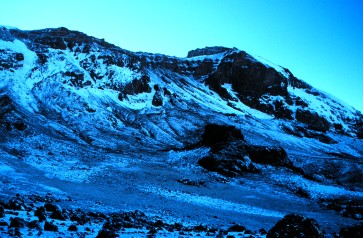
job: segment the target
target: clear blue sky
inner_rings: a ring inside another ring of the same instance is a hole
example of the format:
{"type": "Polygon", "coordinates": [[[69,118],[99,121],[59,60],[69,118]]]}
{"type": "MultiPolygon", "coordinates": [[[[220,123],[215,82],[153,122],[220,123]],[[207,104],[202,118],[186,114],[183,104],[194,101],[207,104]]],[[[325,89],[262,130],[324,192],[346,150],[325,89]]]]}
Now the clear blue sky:
{"type": "Polygon", "coordinates": [[[291,70],[293,74],[320,89],[334,95],[363,112],[363,0],[143,0],[57,0],[1,0],[0,25],[12,26],[25,30],[64,26],[73,30],[78,30],[105,40],[128,50],[165,54],[183,57],[192,49],[208,46],[221,46],[234,47],[262,57],[291,70]]]}

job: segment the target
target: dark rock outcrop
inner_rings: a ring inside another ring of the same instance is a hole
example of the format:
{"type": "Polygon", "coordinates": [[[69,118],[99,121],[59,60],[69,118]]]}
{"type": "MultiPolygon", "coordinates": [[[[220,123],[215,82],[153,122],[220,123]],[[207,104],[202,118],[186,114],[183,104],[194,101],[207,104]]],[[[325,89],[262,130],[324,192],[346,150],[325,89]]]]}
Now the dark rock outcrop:
{"type": "Polygon", "coordinates": [[[50,217],[51,219],[55,219],[65,221],[67,218],[67,216],[63,214],[64,213],[59,210],[57,210],[53,212],[50,217]]]}
{"type": "Polygon", "coordinates": [[[315,112],[312,112],[308,110],[298,109],[297,108],[296,115],[296,120],[303,123],[307,124],[308,128],[309,129],[322,132],[326,132],[330,127],[330,123],[324,118],[320,116],[315,112]]]}
{"type": "Polygon", "coordinates": [[[60,211],[60,207],[57,205],[49,203],[46,203],[44,206],[45,210],[48,212],[53,212],[60,211]]]}
{"type": "Polygon", "coordinates": [[[16,210],[24,210],[25,208],[24,201],[22,197],[22,196],[19,195],[13,198],[7,203],[6,207],[7,209],[16,210]]]}
{"type": "Polygon", "coordinates": [[[68,231],[76,231],[74,232],[78,231],[78,227],[74,224],[73,224],[68,227],[68,231]]]}
{"type": "Polygon", "coordinates": [[[202,136],[202,144],[209,146],[213,146],[217,144],[224,143],[225,143],[236,140],[240,140],[244,141],[244,137],[240,130],[239,130],[233,126],[222,125],[214,124],[209,124],[205,126],[205,128],[204,132],[202,136]]]}
{"type": "MultiPolygon", "coordinates": [[[[324,205],[325,203],[327,208],[335,211],[340,214],[344,217],[348,217],[357,220],[363,220],[363,200],[352,200],[336,199],[331,201],[325,202],[323,202],[324,205]]],[[[361,179],[358,179],[357,183],[359,183],[361,179]]],[[[359,178],[363,177],[360,174],[359,178]]]]}
{"type": "Polygon", "coordinates": [[[363,139],[363,126],[357,129],[357,133],[356,134],[358,139],[363,139]]]}
{"type": "Polygon", "coordinates": [[[10,50],[6,50],[0,49],[0,70],[14,70],[18,69],[23,66],[23,62],[24,58],[23,54],[14,52],[10,50]]]}
{"type": "Polygon", "coordinates": [[[47,231],[58,232],[58,226],[54,224],[49,222],[45,222],[44,226],[44,230],[47,231]]]}
{"type": "Polygon", "coordinates": [[[10,222],[10,226],[9,227],[19,228],[23,228],[25,227],[27,223],[24,219],[16,217],[17,218],[13,218],[10,222]]]}
{"type": "Polygon", "coordinates": [[[151,89],[149,85],[150,81],[150,79],[148,75],[144,75],[139,79],[135,79],[131,82],[126,85],[122,91],[121,95],[119,97],[120,101],[121,100],[127,96],[125,95],[135,95],[141,93],[145,93],[143,92],[150,93],[151,91],[151,89]]]}
{"type": "Polygon", "coordinates": [[[250,159],[253,162],[261,164],[266,164],[275,166],[279,166],[292,167],[293,165],[289,158],[288,157],[286,151],[281,147],[258,146],[257,146],[246,146],[246,149],[250,159]]]}
{"type": "Polygon", "coordinates": [[[237,225],[234,225],[228,228],[227,231],[230,232],[243,232],[247,230],[246,227],[236,224],[237,225]]]}
{"type": "Polygon", "coordinates": [[[231,48],[222,47],[218,46],[213,46],[215,47],[207,47],[199,49],[200,48],[193,50],[189,51],[187,55],[188,58],[193,57],[207,55],[212,55],[221,53],[226,52],[232,50],[231,48]]]}
{"type": "Polygon", "coordinates": [[[97,236],[95,237],[98,238],[116,238],[117,236],[115,232],[114,231],[106,230],[108,229],[103,229],[99,231],[97,236]]]}
{"type": "Polygon", "coordinates": [[[211,60],[203,60],[203,61],[199,63],[197,67],[195,69],[193,75],[197,77],[199,77],[207,75],[211,73],[213,69],[214,65],[214,62],[211,60]]]}
{"type": "Polygon", "coordinates": [[[158,85],[154,85],[155,93],[152,100],[152,105],[158,107],[162,106],[163,104],[163,100],[162,93],[158,85]]]}
{"type": "MultiPolygon", "coordinates": [[[[287,87],[288,83],[286,78],[279,73],[274,69],[266,66],[260,62],[256,61],[244,51],[235,51],[222,59],[217,68],[206,80],[206,84],[210,86],[212,90],[216,91],[222,98],[226,98],[225,91],[221,89],[221,85],[226,83],[231,84],[234,91],[237,92],[240,100],[247,105],[253,108],[261,110],[268,113],[275,112],[266,109],[263,103],[261,103],[260,98],[264,95],[281,96],[285,98],[285,100],[289,99],[289,95],[287,91],[287,87]]],[[[277,110],[275,110],[277,114],[281,117],[283,114],[277,110]]],[[[284,113],[289,117],[290,113],[284,113]]]]}
{"type": "Polygon", "coordinates": [[[348,227],[343,227],[339,232],[339,237],[344,238],[359,238],[363,237],[363,224],[361,221],[361,223],[348,227]]]}
{"type": "Polygon", "coordinates": [[[177,182],[178,182],[185,185],[192,186],[201,187],[205,187],[207,182],[208,181],[202,180],[192,180],[184,178],[182,179],[178,179],[177,182]]]}
{"type": "Polygon", "coordinates": [[[10,225],[5,221],[3,220],[0,220],[0,226],[6,226],[6,227],[10,225]]]}
{"type": "Polygon", "coordinates": [[[0,218],[4,217],[5,216],[4,207],[0,205],[0,218]]]}
{"type": "Polygon", "coordinates": [[[34,220],[27,223],[28,228],[32,229],[41,230],[42,230],[41,225],[40,227],[40,222],[36,220],[34,220]]]}
{"type": "Polygon", "coordinates": [[[225,176],[232,177],[239,175],[242,175],[247,172],[252,172],[256,171],[255,166],[251,163],[247,157],[239,156],[239,158],[228,158],[223,155],[215,154],[211,155],[203,158],[198,161],[198,164],[209,171],[216,172],[220,174],[225,176]]]}
{"type": "Polygon", "coordinates": [[[46,216],[46,209],[42,206],[38,208],[37,208],[35,212],[34,213],[35,216],[37,216],[40,222],[45,221],[47,219],[46,216]]]}
{"type": "Polygon", "coordinates": [[[241,175],[247,172],[258,172],[254,163],[265,165],[279,166],[297,170],[289,158],[286,152],[282,147],[262,146],[256,146],[248,144],[244,139],[244,137],[240,130],[239,130],[233,126],[226,126],[215,124],[207,124],[205,128],[200,144],[211,147],[211,151],[209,155],[200,159],[198,162],[199,165],[208,170],[213,172],[217,172],[225,176],[231,177],[241,175]]]}
{"type": "Polygon", "coordinates": [[[301,238],[323,238],[324,235],[318,223],[314,219],[310,219],[300,215],[294,214],[289,214],[291,215],[286,215],[283,219],[276,223],[274,227],[269,230],[266,238],[292,237],[301,238]]]}

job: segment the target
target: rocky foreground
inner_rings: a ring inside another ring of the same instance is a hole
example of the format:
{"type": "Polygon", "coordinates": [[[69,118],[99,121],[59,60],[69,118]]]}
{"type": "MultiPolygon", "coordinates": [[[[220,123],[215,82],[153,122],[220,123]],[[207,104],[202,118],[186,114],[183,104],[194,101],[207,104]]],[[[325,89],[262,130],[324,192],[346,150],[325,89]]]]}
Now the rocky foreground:
{"type": "MultiPolygon", "coordinates": [[[[192,226],[187,224],[183,224],[156,216],[152,216],[136,210],[136,211],[105,213],[71,208],[61,208],[59,204],[62,204],[67,207],[72,198],[61,199],[55,198],[51,193],[45,196],[33,195],[20,195],[18,194],[6,202],[0,200],[0,231],[1,237],[96,237],[100,238],[119,237],[190,237],[194,236],[211,237],[265,237],[269,238],[276,237],[327,237],[316,221],[297,214],[291,214],[287,215],[281,220],[274,225],[268,232],[263,229],[256,231],[252,231],[240,224],[236,224],[226,229],[214,227],[207,224],[201,224],[192,226]]],[[[335,237],[362,237],[363,222],[354,226],[342,228],[339,233],[335,234],[335,237]]]]}

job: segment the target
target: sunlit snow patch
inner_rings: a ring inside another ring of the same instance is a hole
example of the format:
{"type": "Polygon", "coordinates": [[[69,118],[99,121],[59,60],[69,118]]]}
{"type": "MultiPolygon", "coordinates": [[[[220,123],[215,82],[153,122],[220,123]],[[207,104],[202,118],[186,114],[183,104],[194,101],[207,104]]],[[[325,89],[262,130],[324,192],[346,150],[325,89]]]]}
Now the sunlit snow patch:
{"type": "Polygon", "coordinates": [[[139,189],[145,192],[153,193],[166,198],[197,205],[201,206],[205,206],[217,209],[236,212],[240,213],[256,215],[270,217],[276,217],[280,218],[284,216],[283,214],[275,211],[260,208],[246,205],[232,202],[226,200],[204,196],[186,193],[179,191],[173,191],[166,189],[149,186],[141,187],[140,185],[139,189]]]}

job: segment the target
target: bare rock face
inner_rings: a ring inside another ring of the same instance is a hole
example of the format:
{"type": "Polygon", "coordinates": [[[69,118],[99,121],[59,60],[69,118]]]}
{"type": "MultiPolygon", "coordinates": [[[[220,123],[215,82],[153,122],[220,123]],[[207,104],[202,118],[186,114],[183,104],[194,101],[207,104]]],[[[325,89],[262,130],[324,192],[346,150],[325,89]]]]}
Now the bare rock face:
{"type": "Polygon", "coordinates": [[[359,238],[363,237],[363,222],[360,223],[349,227],[345,227],[341,229],[339,233],[339,237],[346,238],[359,238]]]}
{"type": "Polygon", "coordinates": [[[296,119],[299,121],[308,125],[308,128],[317,131],[326,132],[328,129],[329,131],[330,126],[329,122],[324,118],[318,115],[317,113],[306,110],[298,109],[296,112],[296,119]]]}
{"type": "Polygon", "coordinates": [[[231,142],[223,145],[218,145],[219,149],[217,151],[213,151],[210,155],[203,158],[198,161],[198,164],[209,171],[216,172],[220,174],[228,177],[232,177],[242,175],[248,172],[257,172],[256,168],[252,163],[248,156],[248,154],[243,143],[237,142],[231,142]]]}
{"type": "Polygon", "coordinates": [[[254,163],[265,165],[279,166],[294,169],[294,167],[285,150],[281,147],[257,146],[248,144],[244,139],[244,137],[240,130],[239,130],[233,126],[227,126],[215,124],[209,124],[205,126],[205,130],[202,136],[202,140],[200,144],[211,147],[211,151],[209,155],[199,160],[198,164],[202,167],[210,171],[218,173],[225,176],[232,177],[242,175],[247,172],[251,172],[253,173],[258,172],[254,163]]]}
{"type": "Polygon", "coordinates": [[[292,163],[288,157],[286,151],[281,147],[256,146],[246,146],[246,149],[248,153],[249,157],[253,162],[263,164],[267,164],[276,166],[280,166],[293,167],[292,163]]]}
{"type": "Polygon", "coordinates": [[[318,223],[314,219],[310,219],[300,215],[294,214],[289,214],[291,215],[286,215],[283,219],[276,223],[272,229],[268,231],[266,238],[291,237],[302,238],[323,238],[324,235],[318,223]]]}
{"type": "Polygon", "coordinates": [[[274,69],[254,60],[250,55],[243,51],[236,51],[224,57],[219,64],[217,68],[206,80],[206,84],[210,86],[211,89],[219,94],[223,98],[227,100],[231,100],[231,97],[222,86],[225,84],[231,84],[234,91],[237,92],[239,99],[245,104],[251,107],[276,116],[280,118],[292,119],[291,115],[291,111],[282,104],[275,103],[275,105],[270,105],[270,107],[260,101],[260,99],[263,95],[278,96],[282,96],[287,102],[291,101],[290,97],[287,91],[287,87],[288,83],[286,78],[274,69]]]}
{"type": "Polygon", "coordinates": [[[151,92],[151,89],[149,85],[150,79],[148,75],[143,75],[140,79],[136,79],[134,80],[130,83],[126,85],[123,92],[126,94],[132,95],[141,93],[146,92],[151,92]]]}
{"type": "Polygon", "coordinates": [[[188,58],[193,57],[207,55],[212,55],[221,53],[226,52],[233,49],[224,47],[216,46],[214,47],[207,47],[200,49],[193,50],[189,51],[187,56],[188,58]]]}
{"type": "Polygon", "coordinates": [[[15,70],[23,66],[24,55],[23,54],[14,52],[10,50],[6,50],[0,49],[0,70],[15,70]]]}
{"type": "Polygon", "coordinates": [[[221,143],[225,143],[236,140],[240,140],[244,141],[244,137],[240,130],[239,130],[233,126],[222,125],[214,124],[209,124],[205,126],[205,128],[204,132],[202,136],[202,142],[204,145],[211,146],[221,143]]]}

